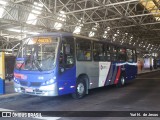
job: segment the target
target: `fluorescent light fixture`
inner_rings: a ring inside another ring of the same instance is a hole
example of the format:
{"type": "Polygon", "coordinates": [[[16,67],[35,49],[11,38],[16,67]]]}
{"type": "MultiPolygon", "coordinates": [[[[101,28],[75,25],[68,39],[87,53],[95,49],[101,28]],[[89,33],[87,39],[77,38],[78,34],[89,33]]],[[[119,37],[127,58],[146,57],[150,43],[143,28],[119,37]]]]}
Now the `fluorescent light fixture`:
{"type": "Polygon", "coordinates": [[[128,33],[125,33],[125,35],[128,35],[128,33]]]}
{"type": "Polygon", "coordinates": [[[57,22],[54,24],[54,28],[57,30],[60,30],[62,27],[62,23],[57,22]]]}
{"type": "Polygon", "coordinates": [[[8,2],[4,1],[0,0],[0,4],[3,5],[4,5],[4,7],[0,7],[0,18],[2,18],[4,12],[4,8],[7,3],[8,2]]]}
{"type": "Polygon", "coordinates": [[[64,11],[60,11],[60,14],[65,14],[65,12],[64,11]]]}
{"type": "Polygon", "coordinates": [[[119,30],[117,30],[117,34],[119,34],[119,30]]]}
{"type": "Polygon", "coordinates": [[[97,28],[93,27],[95,28],[92,28],[92,30],[97,31],[97,28]]]}
{"type": "Polygon", "coordinates": [[[37,16],[31,13],[30,13],[26,23],[35,25],[37,21],[37,18],[36,20],[37,16]]]}
{"type": "Polygon", "coordinates": [[[16,32],[20,33],[21,31],[22,30],[14,29],[11,28],[7,30],[9,31],[16,32]]]}
{"type": "Polygon", "coordinates": [[[95,34],[95,32],[91,31],[90,30],[89,37],[93,37],[95,34]]]}
{"type": "MultiPolygon", "coordinates": [[[[60,11],[59,16],[60,17],[57,17],[58,20],[64,22],[66,21],[66,16],[64,11],[60,11]]],[[[62,28],[63,24],[59,22],[55,22],[54,27],[56,30],[60,30],[62,28]]]]}
{"type": "Polygon", "coordinates": [[[5,1],[0,0],[0,4],[5,5],[8,3],[5,1]]]}
{"type": "Polygon", "coordinates": [[[32,13],[39,14],[41,14],[41,11],[33,10],[32,9],[32,13]]]}
{"type": "Polygon", "coordinates": [[[79,34],[80,34],[81,30],[81,26],[76,26],[74,32],[72,33],[79,34]]]}
{"type": "Polygon", "coordinates": [[[2,18],[4,12],[4,8],[1,8],[0,6],[0,18],[2,18]]]}
{"type": "Polygon", "coordinates": [[[117,34],[114,34],[114,36],[117,36],[117,34]]]}
{"type": "Polygon", "coordinates": [[[35,35],[41,34],[37,32],[26,31],[25,33],[35,35]]]}
{"type": "Polygon", "coordinates": [[[110,27],[107,27],[107,31],[110,31],[110,27]]]}
{"type": "Polygon", "coordinates": [[[35,2],[34,1],[34,5],[41,7],[43,7],[43,4],[35,2]]]}
{"type": "Polygon", "coordinates": [[[34,3],[33,7],[32,5],[32,10],[28,17],[27,21],[26,22],[27,24],[31,24],[35,25],[37,23],[37,19],[38,15],[40,15],[42,12],[41,11],[43,7],[43,5],[39,3],[35,2],[34,3]]]}
{"type": "Polygon", "coordinates": [[[105,35],[103,35],[103,38],[107,38],[107,36],[105,35]]]}

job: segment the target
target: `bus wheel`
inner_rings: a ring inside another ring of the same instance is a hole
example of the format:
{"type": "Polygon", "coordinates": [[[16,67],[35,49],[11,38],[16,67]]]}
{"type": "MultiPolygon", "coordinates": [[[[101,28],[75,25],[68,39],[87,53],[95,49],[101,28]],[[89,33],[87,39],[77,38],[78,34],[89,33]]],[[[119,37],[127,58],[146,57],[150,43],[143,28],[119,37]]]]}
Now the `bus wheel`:
{"type": "Polygon", "coordinates": [[[124,76],[121,76],[118,83],[117,82],[117,87],[121,87],[125,85],[125,80],[124,76]]]}
{"type": "Polygon", "coordinates": [[[86,93],[86,85],[85,78],[81,77],[83,78],[80,78],[80,80],[78,80],[76,85],[76,89],[75,93],[72,94],[72,97],[75,99],[80,99],[84,97],[86,93]]]}

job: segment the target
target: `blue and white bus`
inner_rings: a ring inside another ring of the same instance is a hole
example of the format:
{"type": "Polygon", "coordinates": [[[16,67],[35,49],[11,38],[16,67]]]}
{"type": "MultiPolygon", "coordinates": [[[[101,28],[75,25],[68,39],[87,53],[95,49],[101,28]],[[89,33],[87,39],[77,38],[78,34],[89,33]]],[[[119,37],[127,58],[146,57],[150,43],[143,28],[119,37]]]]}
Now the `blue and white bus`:
{"type": "Polygon", "coordinates": [[[57,96],[67,94],[71,94],[75,98],[82,98],[86,94],[88,94],[89,89],[111,85],[116,84],[114,85],[122,86],[127,82],[132,80],[136,78],[137,73],[136,54],[136,50],[125,46],[112,44],[113,43],[106,42],[106,40],[102,40],[71,34],[73,33],[59,32],[51,33],[40,34],[35,36],[29,37],[24,39],[18,53],[16,60],[14,72],[14,87],[16,92],[27,94],[43,96],[57,96]]]}

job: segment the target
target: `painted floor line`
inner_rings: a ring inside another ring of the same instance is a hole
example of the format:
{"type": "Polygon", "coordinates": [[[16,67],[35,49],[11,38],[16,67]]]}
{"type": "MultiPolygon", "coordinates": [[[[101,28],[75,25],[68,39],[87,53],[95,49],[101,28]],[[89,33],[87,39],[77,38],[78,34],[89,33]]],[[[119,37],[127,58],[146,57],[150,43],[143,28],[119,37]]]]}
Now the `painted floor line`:
{"type": "Polygon", "coordinates": [[[21,95],[18,93],[9,93],[11,94],[6,94],[0,95],[0,98],[13,97],[11,96],[21,95]]]}
{"type": "MultiPolygon", "coordinates": [[[[35,119],[44,120],[57,120],[61,118],[61,117],[30,117],[34,119],[35,118],[35,119]]],[[[0,108],[0,111],[3,112],[3,111],[6,112],[14,112],[15,110],[8,109],[0,108]]],[[[7,116],[7,118],[8,118],[8,117],[7,116]]]]}
{"type": "Polygon", "coordinates": [[[138,79],[157,79],[158,80],[159,79],[160,81],[160,78],[135,78],[138,79]]]}

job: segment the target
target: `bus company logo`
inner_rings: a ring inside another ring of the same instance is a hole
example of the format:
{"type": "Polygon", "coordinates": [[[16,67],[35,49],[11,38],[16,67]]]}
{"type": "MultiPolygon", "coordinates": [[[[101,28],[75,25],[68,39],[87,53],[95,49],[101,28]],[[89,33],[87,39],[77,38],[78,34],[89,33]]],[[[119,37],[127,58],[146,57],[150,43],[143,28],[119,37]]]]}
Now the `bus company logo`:
{"type": "Polygon", "coordinates": [[[102,70],[107,68],[107,66],[105,66],[101,65],[100,68],[102,70]]]}

